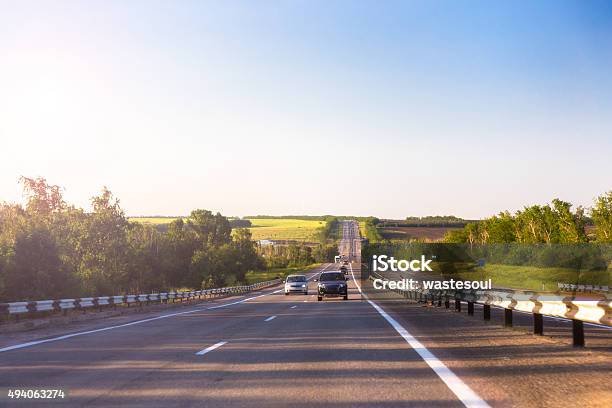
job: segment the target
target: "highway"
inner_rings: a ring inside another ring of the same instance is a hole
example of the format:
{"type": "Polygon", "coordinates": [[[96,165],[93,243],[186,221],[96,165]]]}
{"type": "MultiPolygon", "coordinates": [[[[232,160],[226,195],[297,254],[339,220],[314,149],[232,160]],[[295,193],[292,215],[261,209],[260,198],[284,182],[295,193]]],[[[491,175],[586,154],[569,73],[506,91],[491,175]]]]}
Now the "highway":
{"type": "MultiPolygon", "coordinates": [[[[445,311],[433,314],[421,305],[401,305],[364,299],[359,289],[360,245],[358,223],[344,220],[339,250],[350,259],[349,301],[331,299],[317,302],[314,279],[322,270],[333,270],[335,265],[327,264],[308,272],[310,294],[285,296],[279,286],[249,294],[195,304],[181,310],[129,317],[121,325],[98,320],[76,331],[67,326],[62,334],[51,335],[44,343],[15,343],[0,337],[0,348],[19,346],[0,352],[0,389],[4,395],[8,389],[62,389],[68,392],[64,400],[12,401],[0,395],[0,406],[123,407],[353,407],[569,406],[607,406],[612,399],[609,383],[612,362],[610,348],[576,350],[558,341],[484,323],[480,320],[445,311]]],[[[35,331],[30,341],[37,340],[35,331]]]]}

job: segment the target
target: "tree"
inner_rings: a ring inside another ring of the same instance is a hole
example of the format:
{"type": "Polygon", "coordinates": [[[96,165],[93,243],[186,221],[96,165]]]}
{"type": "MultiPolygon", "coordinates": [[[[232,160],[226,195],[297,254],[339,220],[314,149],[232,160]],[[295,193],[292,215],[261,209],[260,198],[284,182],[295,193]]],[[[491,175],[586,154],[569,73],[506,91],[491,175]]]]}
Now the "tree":
{"type": "Polygon", "coordinates": [[[461,228],[463,229],[448,230],[445,234],[443,241],[447,243],[454,243],[458,244],[467,242],[468,237],[467,234],[466,228],[461,228]]]}
{"type": "Polygon", "coordinates": [[[233,284],[238,281],[236,275],[238,265],[237,264],[238,258],[236,248],[229,244],[225,244],[218,247],[206,247],[195,252],[192,259],[191,267],[195,273],[191,276],[199,276],[201,281],[193,285],[193,287],[201,286],[203,288],[219,287],[233,284]]]}
{"type": "Polygon", "coordinates": [[[477,223],[468,223],[465,228],[467,241],[470,245],[471,249],[476,242],[477,242],[479,234],[479,230],[478,225],[477,223]]]}
{"type": "Polygon", "coordinates": [[[86,235],[83,240],[83,253],[80,270],[80,274],[83,279],[85,288],[88,293],[97,294],[112,293],[118,291],[126,291],[129,286],[127,271],[128,267],[128,251],[127,232],[128,222],[120,206],[119,202],[105,186],[101,194],[92,198],[93,212],[89,215],[86,235]]]}
{"type": "Polygon", "coordinates": [[[229,244],[231,241],[231,227],[227,218],[218,213],[213,215],[211,211],[199,209],[191,212],[188,222],[189,226],[195,231],[200,242],[205,246],[211,245],[216,247],[225,244],[229,244]]]}
{"type": "Polygon", "coordinates": [[[65,205],[61,191],[61,187],[54,185],[49,185],[45,179],[41,177],[35,178],[29,178],[21,176],[20,181],[23,185],[24,195],[27,201],[26,210],[31,214],[40,216],[44,218],[49,217],[51,214],[56,213],[63,209],[65,205]]]}
{"type": "Polygon", "coordinates": [[[579,243],[586,242],[586,235],[584,229],[584,211],[580,206],[574,215],[571,211],[571,204],[557,199],[553,199],[553,210],[557,216],[559,228],[559,239],[560,243],[579,243]]]}
{"type": "Polygon", "coordinates": [[[249,219],[245,219],[235,218],[229,220],[231,228],[233,229],[242,228],[249,228],[253,225],[249,219]]]}
{"type": "Polygon", "coordinates": [[[492,217],[490,223],[490,236],[489,243],[504,243],[513,242],[517,239],[514,233],[515,227],[515,223],[514,219],[511,214],[507,211],[501,212],[496,216],[492,217]]]}
{"type": "Polygon", "coordinates": [[[319,245],[311,252],[315,262],[325,263],[328,262],[333,262],[336,255],[338,255],[338,249],[337,245],[333,244],[329,244],[325,245],[319,245]]]}
{"type": "Polygon", "coordinates": [[[7,296],[15,300],[34,300],[48,298],[57,298],[71,293],[75,287],[75,281],[69,272],[65,270],[61,261],[52,235],[46,227],[41,225],[34,225],[29,230],[17,233],[14,256],[9,265],[6,286],[7,296]]]}
{"type": "Polygon", "coordinates": [[[138,223],[130,223],[127,235],[128,254],[127,263],[127,269],[128,291],[132,292],[153,291],[158,291],[166,286],[165,275],[162,270],[161,235],[154,226],[138,223]]]}
{"type": "Polygon", "coordinates": [[[191,275],[191,271],[190,267],[194,253],[199,246],[195,232],[189,228],[185,222],[181,219],[177,219],[170,223],[164,238],[163,245],[163,255],[161,260],[163,272],[165,276],[165,280],[168,286],[174,288],[182,286],[188,286],[194,282],[198,285],[202,281],[191,275]]]}
{"type": "Polygon", "coordinates": [[[543,242],[542,233],[542,212],[540,206],[536,205],[524,207],[524,209],[517,212],[515,217],[517,229],[518,241],[522,243],[539,243],[543,242]]]}
{"type": "Polygon", "coordinates": [[[255,246],[252,240],[252,234],[247,228],[236,229],[232,244],[237,251],[236,255],[237,257],[237,265],[236,275],[237,279],[241,281],[244,280],[245,273],[250,270],[260,269],[264,266],[263,261],[257,253],[255,246]]]}
{"type": "Polygon", "coordinates": [[[597,241],[608,243],[612,242],[612,190],[598,197],[595,201],[595,205],[591,210],[591,216],[596,228],[597,241]]]}
{"type": "Polygon", "coordinates": [[[325,222],[324,226],[320,227],[318,232],[319,240],[322,244],[326,244],[329,240],[333,241],[338,239],[339,229],[339,221],[337,217],[329,216],[325,218],[325,222]]]}

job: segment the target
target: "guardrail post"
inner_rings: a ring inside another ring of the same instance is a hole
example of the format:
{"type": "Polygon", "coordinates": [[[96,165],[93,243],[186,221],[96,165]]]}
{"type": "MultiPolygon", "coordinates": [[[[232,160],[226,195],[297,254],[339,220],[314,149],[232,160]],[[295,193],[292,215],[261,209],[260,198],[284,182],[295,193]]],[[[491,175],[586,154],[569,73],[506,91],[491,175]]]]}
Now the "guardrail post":
{"type": "Polygon", "coordinates": [[[438,303],[437,306],[440,307],[442,306],[442,295],[439,295],[438,299],[438,303]]]}
{"type": "Polygon", "coordinates": [[[459,299],[455,298],[455,309],[457,312],[461,312],[461,301],[459,299]]]}
{"type": "Polygon", "coordinates": [[[468,315],[474,315],[474,303],[472,302],[467,302],[468,308],[468,315]]]}
{"type": "Polygon", "coordinates": [[[584,329],[583,322],[579,320],[572,320],[573,347],[584,347],[585,343],[584,334],[584,329]]]}
{"type": "Polygon", "coordinates": [[[490,320],[491,316],[491,309],[490,305],[485,304],[484,306],[483,304],[483,319],[486,320],[490,320]]]}
{"type": "Polygon", "coordinates": [[[534,334],[539,335],[543,335],[543,318],[542,314],[536,313],[534,313],[533,316],[534,330],[534,334]]]}
{"type": "Polygon", "coordinates": [[[512,327],[513,323],[513,317],[512,310],[510,309],[504,309],[504,326],[507,327],[512,327]]]}

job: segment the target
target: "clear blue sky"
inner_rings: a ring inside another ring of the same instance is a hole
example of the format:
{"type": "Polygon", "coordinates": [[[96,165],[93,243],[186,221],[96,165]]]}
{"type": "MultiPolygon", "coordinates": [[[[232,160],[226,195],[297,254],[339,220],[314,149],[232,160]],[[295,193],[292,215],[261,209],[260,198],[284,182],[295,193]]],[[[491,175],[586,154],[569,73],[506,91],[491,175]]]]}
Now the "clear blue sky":
{"type": "Polygon", "coordinates": [[[21,201],[18,176],[42,176],[65,187],[66,198],[82,207],[105,184],[120,198],[127,214],[185,214],[194,208],[205,208],[231,215],[257,214],[326,213],[404,217],[410,215],[447,214],[477,218],[558,197],[576,204],[590,205],[594,197],[612,188],[612,1],[312,1],[120,2],[0,1],[0,200],[21,201]]]}

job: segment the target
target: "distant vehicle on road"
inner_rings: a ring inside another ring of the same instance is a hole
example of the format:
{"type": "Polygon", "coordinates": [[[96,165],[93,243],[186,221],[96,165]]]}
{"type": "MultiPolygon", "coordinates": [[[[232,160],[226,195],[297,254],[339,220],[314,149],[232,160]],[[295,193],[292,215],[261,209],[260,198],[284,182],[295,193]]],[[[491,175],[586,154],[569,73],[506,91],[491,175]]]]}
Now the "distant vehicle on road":
{"type": "Polygon", "coordinates": [[[318,281],[318,301],[323,300],[323,297],[342,297],[346,300],[348,300],[348,294],[347,279],[342,272],[335,271],[333,272],[325,272],[321,273],[319,278],[314,281],[318,281]]]}
{"type": "Polygon", "coordinates": [[[305,275],[288,275],[285,281],[285,285],[284,292],[285,290],[285,295],[289,295],[291,293],[301,293],[307,296],[308,292],[308,283],[307,279],[305,275]]]}

